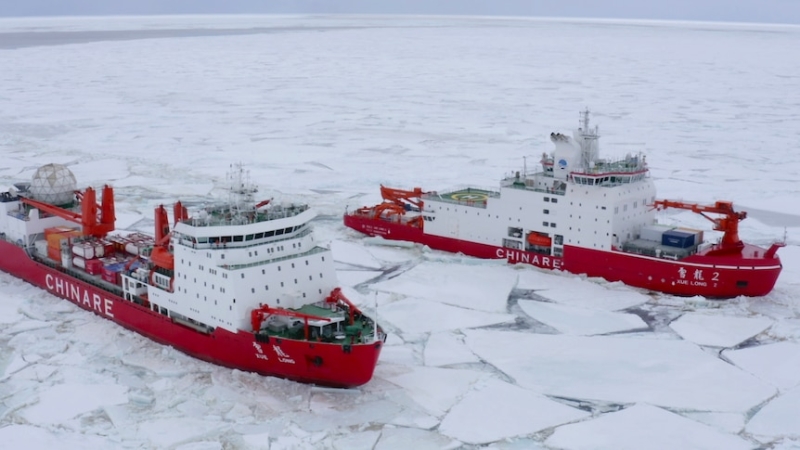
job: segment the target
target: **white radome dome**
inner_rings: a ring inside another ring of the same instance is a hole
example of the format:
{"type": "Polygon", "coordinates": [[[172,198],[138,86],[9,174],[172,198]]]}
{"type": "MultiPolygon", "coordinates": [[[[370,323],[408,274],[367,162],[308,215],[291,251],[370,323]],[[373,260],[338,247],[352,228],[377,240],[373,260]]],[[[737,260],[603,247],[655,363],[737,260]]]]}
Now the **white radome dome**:
{"type": "Polygon", "coordinates": [[[77,182],[75,176],[66,166],[59,164],[48,164],[39,168],[34,175],[32,181],[30,188],[31,195],[34,199],[51,204],[60,205],[66,204],[72,202],[74,198],[74,192],[77,188],[77,182]]]}

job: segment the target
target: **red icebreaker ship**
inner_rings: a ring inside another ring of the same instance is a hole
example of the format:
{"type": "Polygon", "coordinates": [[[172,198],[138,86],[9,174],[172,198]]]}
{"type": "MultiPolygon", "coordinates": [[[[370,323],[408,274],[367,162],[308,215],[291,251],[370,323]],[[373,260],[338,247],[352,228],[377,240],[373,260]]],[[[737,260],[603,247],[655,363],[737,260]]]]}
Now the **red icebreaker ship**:
{"type": "Polygon", "coordinates": [[[231,368],[332,387],[356,387],[371,380],[385,337],[383,330],[340,292],[330,251],[315,244],[309,222],[315,215],[306,205],[272,205],[267,201],[256,203],[251,200],[255,190],[249,184],[240,165],[231,173],[230,202],[198,208],[191,215],[178,201],[173,208],[174,225],[171,231],[167,211],[162,205],[155,209],[155,237],[140,233],[114,234],[115,214],[112,187],[105,186],[98,206],[93,188],[75,191],[75,178],[66,167],[52,164],[39,168],[32,183],[21,183],[0,195],[0,269],[138,333],[197,358],[231,368]]]}
{"type": "Polygon", "coordinates": [[[719,298],[766,295],[773,289],[782,267],[776,252],[784,243],[777,242],[766,248],[743,243],[738,236],[738,224],[747,214],[735,211],[731,202],[718,201],[711,206],[655,199],[655,186],[650,178],[644,155],[628,155],[620,160],[600,160],[597,128],[590,129],[588,111],[582,113],[580,128],[571,137],[558,133],[550,134],[556,149],[550,154],[542,154],[541,169],[534,173],[518,172],[502,180],[499,191],[468,187],[440,192],[424,192],[420,187],[410,191],[380,187],[384,203],[344,213],[344,225],[368,235],[423,244],[431,248],[483,258],[506,259],[512,263],[527,263],[542,268],[562,270],[674,295],[719,298]],[[724,233],[718,242],[703,242],[703,231],[657,224],[655,211],[668,208],[691,210],[710,220],[714,230],[724,233]]]}

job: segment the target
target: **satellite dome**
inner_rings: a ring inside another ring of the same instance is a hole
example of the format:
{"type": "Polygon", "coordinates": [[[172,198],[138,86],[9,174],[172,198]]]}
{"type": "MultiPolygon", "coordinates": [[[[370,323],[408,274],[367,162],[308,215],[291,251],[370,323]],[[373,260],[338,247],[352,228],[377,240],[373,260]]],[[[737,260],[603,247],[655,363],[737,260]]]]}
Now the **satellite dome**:
{"type": "Polygon", "coordinates": [[[74,192],[77,187],[76,179],[72,172],[65,166],[60,164],[48,164],[39,168],[34,175],[32,181],[30,188],[30,193],[33,198],[40,201],[55,205],[62,205],[72,202],[74,198],[74,192]]]}

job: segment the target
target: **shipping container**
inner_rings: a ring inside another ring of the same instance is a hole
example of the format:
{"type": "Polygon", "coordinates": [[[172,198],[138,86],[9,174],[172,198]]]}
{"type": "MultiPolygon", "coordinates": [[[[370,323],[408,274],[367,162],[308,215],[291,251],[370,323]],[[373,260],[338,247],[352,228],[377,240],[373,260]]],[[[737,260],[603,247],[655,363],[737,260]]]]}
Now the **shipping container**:
{"type": "Polygon", "coordinates": [[[692,229],[688,228],[679,227],[675,229],[677,230],[688,233],[696,235],[695,236],[694,244],[697,245],[701,244],[704,240],[704,234],[703,230],[692,229]]]}
{"type": "Polygon", "coordinates": [[[662,236],[664,232],[674,229],[674,227],[666,225],[655,224],[655,225],[646,226],[641,229],[640,234],[640,239],[661,243],[662,241],[662,236]]]}
{"type": "Polygon", "coordinates": [[[110,273],[103,272],[101,275],[101,278],[109,283],[118,284],[118,272],[114,272],[110,273]]]}
{"type": "Polygon", "coordinates": [[[54,227],[56,228],[65,229],[67,231],[58,232],[52,231],[55,229],[51,228],[45,229],[45,236],[49,247],[56,248],[60,250],[61,242],[65,240],[70,243],[72,239],[80,237],[81,235],[80,231],[73,229],[69,229],[65,227],[54,227]]]}
{"type": "Polygon", "coordinates": [[[92,259],[95,257],[94,246],[91,242],[80,242],[76,243],[72,246],[72,251],[74,255],[86,259],[92,259]]]}
{"type": "Polygon", "coordinates": [[[47,251],[47,257],[55,261],[60,262],[61,260],[61,251],[59,248],[55,248],[48,246],[47,251]]]}
{"type": "Polygon", "coordinates": [[[103,264],[101,260],[97,259],[86,260],[86,272],[90,274],[97,275],[102,272],[103,264]]]}
{"type": "Polygon", "coordinates": [[[78,229],[76,228],[64,226],[53,227],[45,228],[44,233],[46,237],[52,234],[60,234],[77,232],[79,233],[78,229]]]}
{"type": "Polygon", "coordinates": [[[681,248],[687,248],[693,246],[695,243],[695,235],[690,233],[674,230],[670,230],[663,233],[662,238],[662,245],[681,248]]]}
{"type": "Polygon", "coordinates": [[[41,255],[42,256],[47,255],[48,249],[48,244],[46,240],[39,240],[34,243],[34,244],[37,254],[41,255]]]}
{"type": "Polygon", "coordinates": [[[83,269],[87,268],[86,267],[86,259],[83,258],[79,256],[75,256],[72,258],[72,262],[73,266],[83,269]]]}

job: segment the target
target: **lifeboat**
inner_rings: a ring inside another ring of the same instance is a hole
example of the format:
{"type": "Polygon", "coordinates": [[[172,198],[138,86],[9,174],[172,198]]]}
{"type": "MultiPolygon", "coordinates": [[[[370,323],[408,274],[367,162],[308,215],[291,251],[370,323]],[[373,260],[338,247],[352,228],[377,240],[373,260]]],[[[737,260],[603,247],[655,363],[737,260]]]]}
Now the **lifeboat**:
{"type": "Polygon", "coordinates": [[[541,234],[534,232],[528,233],[527,240],[527,244],[534,246],[551,247],[551,238],[541,234]]]}

